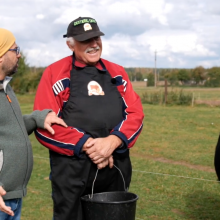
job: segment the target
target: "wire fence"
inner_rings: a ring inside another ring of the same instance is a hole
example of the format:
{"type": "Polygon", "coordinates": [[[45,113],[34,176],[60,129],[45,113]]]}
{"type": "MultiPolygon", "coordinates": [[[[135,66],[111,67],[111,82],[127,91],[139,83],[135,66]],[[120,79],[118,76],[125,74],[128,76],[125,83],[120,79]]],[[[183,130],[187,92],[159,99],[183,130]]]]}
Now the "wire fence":
{"type": "MultiPolygon", "coordinates": [[[[201,178],[197,178],[186,176],[175,175],[171,174],[163,173],[154,172],[139,170],[133,169],[132,171],[134,172],[146,174],[151,175],[158,175],[172,177],[186,179],[194,180],[199,181],[214,182],[219,183],[220,181],[216,180],[205,179],[201,178]]],[[[30,191],[33,193],[38,193],[42,194],[46,196],[51,196],[51,193],[46,193],[42,191],[36,190],[35,191],[34,189],[30,191]]],[[[49,162],[49,158],[44,157],[35,156],[33,157],[39,159],[48,160],[49,162]]],[[[146,219],[136,217],[135,219],[138,220],[144,220],[146,219]]]]}

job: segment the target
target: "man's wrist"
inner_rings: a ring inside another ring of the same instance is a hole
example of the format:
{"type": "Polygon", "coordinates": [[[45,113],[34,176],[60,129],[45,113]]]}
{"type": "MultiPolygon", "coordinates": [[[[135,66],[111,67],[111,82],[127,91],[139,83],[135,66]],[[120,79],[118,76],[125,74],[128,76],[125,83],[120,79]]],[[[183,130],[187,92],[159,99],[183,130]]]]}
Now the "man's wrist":
{"type": "Polygon", "coordinates": [[[124,143],[123,142],[118,136],[114,135],[109,135],[112,136],[113,140],[115,143],[115,149],[123,147],[124,143]]]}

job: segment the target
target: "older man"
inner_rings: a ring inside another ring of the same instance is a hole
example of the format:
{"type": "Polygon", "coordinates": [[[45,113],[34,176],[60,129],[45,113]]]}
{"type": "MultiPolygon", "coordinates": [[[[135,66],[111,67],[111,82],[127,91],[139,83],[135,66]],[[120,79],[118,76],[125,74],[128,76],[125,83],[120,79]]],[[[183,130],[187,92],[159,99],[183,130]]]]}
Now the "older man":
{"type": "Polygon", "coordinates": [[[39,110],[47,108],[51,108],[68,124],[68,130],[54,124],[53,129],[57,132],[53,136],[39,128],[35,133],[40,143],[50,149],[51,168],[52,194],[54,205],[54,220],[68,220],[72,219],[79,220],[83,219],[80,197],[91,193],[92,184],[98,167],[99,171],[94,187],[94,193],[100,192],[124,190],[124,184],[119,172],[113,165],[117,166],[121,171],[125,180],[126,188],[128,188],[131,180],[131,174],[132,170],[129,155],[129,150],[134,144],[142,128],[143,112],[139,96],[133,91],[132,86],[126,73],[123,67],[100,58],[102,51],[102,42],[100,36],[105,35],[100,31],[95,19],[88,17],[79,17],[69,24],[65,37],[67,37],[67,44],[73,54],[54,63],[46,69],[41,79],[36,95],[34,109],[39,110]]]}
{"type": "Polygon", "coordinates": [[[62,119],[58,118],[56,114],[50,110],[36,111],[29,115],[22,116],[20,108],[14,92],[9,84],[11,77],[16,71],[18,67],[18,61],[21,56],[20,49],[16,44],[14,35],[6,29],[0,28],[0,196],[0,220],[20,220],[22,202],[22,197],[26,195],[27,186],[31,173],[33,165],[33,158],[31,144],[28,138],[28,134],[31,134],[37,127],[46,129],[53,135],[54,131],[50,124],[54,123],[60,124],[65,127],[67,126],[62,119]]]}

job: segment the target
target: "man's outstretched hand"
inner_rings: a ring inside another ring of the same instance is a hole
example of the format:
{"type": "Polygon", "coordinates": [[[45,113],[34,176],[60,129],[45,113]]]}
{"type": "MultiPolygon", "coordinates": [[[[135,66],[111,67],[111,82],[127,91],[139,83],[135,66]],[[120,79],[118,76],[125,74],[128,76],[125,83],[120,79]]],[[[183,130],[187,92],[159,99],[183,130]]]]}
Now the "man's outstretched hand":
{"type": "Polygon", "coordinates": [[[0,186],[0,209],[3,213],[4,212],[9,215],[14,216],[14,213],[11,209],[11,207],[5,205],[5,203],[2,197],[3,196],[7,193],[6,192],[3,188],[4,187],[0,186]]]}
{"type": "Polygon", "coordinates": [[[62,127],[67,127],[66,123],[60,118],[57,116],[55,112],[49,112],[46,117],[44,123],[44,129],[45,129],[51,133],[53,136],[55,133],[55,132],[52,127],[52,124],[58,124],[64,126],[62,127]]]}

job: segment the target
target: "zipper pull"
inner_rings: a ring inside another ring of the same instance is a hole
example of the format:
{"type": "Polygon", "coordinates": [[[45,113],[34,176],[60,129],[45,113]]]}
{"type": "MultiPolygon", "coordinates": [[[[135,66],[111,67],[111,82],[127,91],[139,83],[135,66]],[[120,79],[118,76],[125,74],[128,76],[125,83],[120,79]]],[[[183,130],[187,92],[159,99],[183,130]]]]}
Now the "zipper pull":
{"type": "Polygon", "coordinates": [[[7,94],[6,92],[6,96],[9,102],[11,103],[12,102],[10,98],[7,94]]]}

